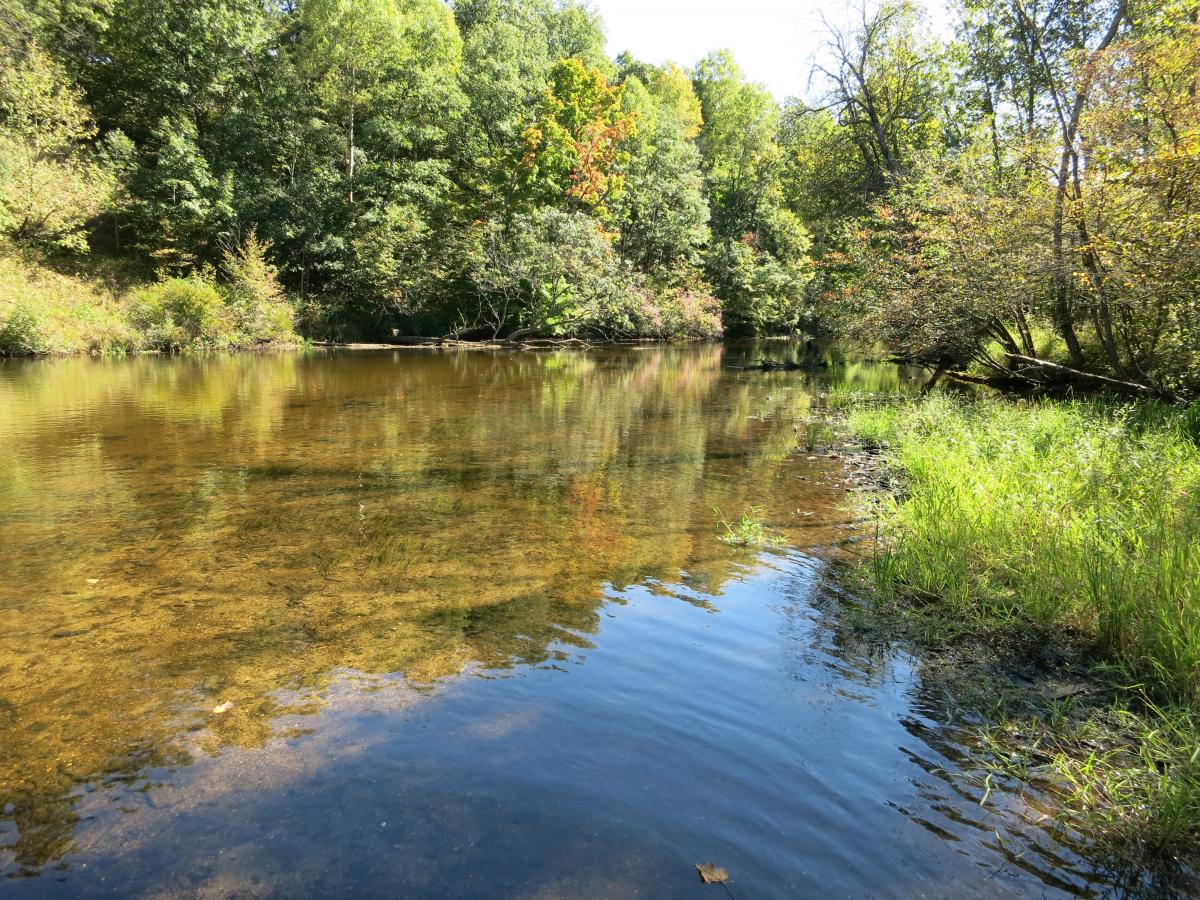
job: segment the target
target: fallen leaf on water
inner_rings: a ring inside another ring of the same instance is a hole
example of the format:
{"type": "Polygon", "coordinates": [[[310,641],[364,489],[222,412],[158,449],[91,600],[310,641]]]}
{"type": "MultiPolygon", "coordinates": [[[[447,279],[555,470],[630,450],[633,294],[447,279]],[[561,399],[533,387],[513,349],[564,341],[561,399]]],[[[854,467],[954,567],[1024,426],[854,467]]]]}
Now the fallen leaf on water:
{"type": "Polygon", "coordinates": [[[725,883],[729,878],[727,871],[723,868],[714,865],[711,861],[710,863],[698,864],[695,867],[704,883],[725,883]]]}
{"type": "Polygon", "coordinates": [[[217,714],[222,714],[233,708],[234,705],[232,701],[226,701],[212,708],[212,713],[217,714]]]}

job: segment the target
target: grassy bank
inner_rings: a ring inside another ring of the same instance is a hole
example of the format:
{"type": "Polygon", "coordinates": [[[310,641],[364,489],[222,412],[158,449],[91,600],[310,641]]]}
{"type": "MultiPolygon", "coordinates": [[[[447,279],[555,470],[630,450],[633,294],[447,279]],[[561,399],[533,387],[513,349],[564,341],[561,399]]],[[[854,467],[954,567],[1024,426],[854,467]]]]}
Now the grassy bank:
{"type": "Polygon", "coordinates": [[[126,314],[127,305],[120,290],[102,278],[60,273],[23,256],[0,254],[0,355],[29,355],[43,353],[89,353],[106,354],[126,352],[138,348],[137,336],[126,314]]]}
{"type": "Polygon", "coordinates": [[[223,350],[267,346],[285,346],[297,343],[292,305],[283,294],[273,270],[265,261],[265,247],[253,240],[237,252],[227,254],[222,271],[182,278],[139,279],[133,274],[105,268],[102,262],[93,262],[88,268],[62,271],[32,253],[0,252],[0,356],[86,353],[108,355],[150,350],[223,350]]]}
{"type": "MultiPolygon", "coordinates": [[[[1089,669],[1092,695],[1105,698],[1100,705],[1076,703],[1068,715],[1059,702],[1030,708],[1006,722],[1002,716],[985,729],[987,742],[1018,736],[1052,764],[1071,827],[1114,839],[1132,853],[1162,857],[1196,853],[1200,844],[1200,525],[1200,408],[995,400],[965,401],[941,395],[895,404],[855,405],[848,414],[848,428],[864,442],[881,448],[883,464],[895,490],[875,497],[879,532],[877,547],[864,565],[880,608],[978,639],[1011,654],[1033,656],[1052,644],[1089,669]]],[[[1004,751],[996,751],[999,768],[1012,768],[1004,751]]]]}

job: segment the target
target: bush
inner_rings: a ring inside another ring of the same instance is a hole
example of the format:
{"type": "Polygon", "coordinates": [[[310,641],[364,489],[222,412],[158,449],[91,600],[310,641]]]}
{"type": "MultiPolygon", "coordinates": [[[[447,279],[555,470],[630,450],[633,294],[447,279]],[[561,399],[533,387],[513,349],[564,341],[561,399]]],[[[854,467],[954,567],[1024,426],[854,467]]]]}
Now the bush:
{"type": "Polygon", "coordinates": [[[11,307],[6,313],[0,313],[0,356],[30,355],[46,351],[46,343],[40,318],[32,308],[22,304],[11,307]]]}
{"type": "Polygon", "coordinates": [[[683,288],[661,288],[657,291],[646,288],[640,291],[640,300],[632,316],[633,331],[638,337],[657,338],[686,337],[705,339],[719,339],[723,332],[720,301],[708,291],[683,288]]]}
{"type": "Polygon", "coordinates": [[[189,348],[202,349],[226,349],[235,343],[236,331],[234,323],[224,300],[213,284],[198,276],[184,278],[169,278],[134,293],[131,320],[135,327],[144,333],[147,346],[157,349],[173,350],[189,348]]]}
{"type": "Polygon", "coordinates": [[[712,249],[708,261],[708,274],[724,305],[726,325],[733,330],[758,334],[795,332],[805,316],[806,288],[812,276],[808,234],[793,214],[781,209],[768,209],[759,230],[742,236],[740,240],[725,241],[712,249]]]}
{"type": "Polygon", "coordinates": [[[232,323],[236,332],[235,341],[241,345],[260,343],[287,343],[295,340],[295,311],[287,299],[278,280],[276,268],[266,259],[271,246],[251,232],[241,248],[225,252],[223,263],[229,282],[224,291],[232,323]]]}
{"type": "Polygon", "coordinates": [[[615,253],[611,238],[594,219],[582,213],[568,213],[545,207],[507,222],[493,221],[485,229],[481,258],[471,274],[472,285],[483,299],[479,318],[498,332],[511,331],[514,320],[528,332],[546,335],[577,334],[590,331],[628,333],[634,329],[633,317],[638,302],[634,275],[615,253]]]}

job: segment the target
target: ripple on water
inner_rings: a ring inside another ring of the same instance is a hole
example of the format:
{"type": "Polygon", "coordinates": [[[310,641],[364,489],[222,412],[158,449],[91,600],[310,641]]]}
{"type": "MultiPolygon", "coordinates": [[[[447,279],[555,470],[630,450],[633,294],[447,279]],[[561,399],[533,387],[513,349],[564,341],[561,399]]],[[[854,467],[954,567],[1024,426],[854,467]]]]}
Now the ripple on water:
{"type": "Polygon", "coordinates": [[[323,895],[711,897],[692,866],[710,860],[730,871],[734,897],[861,896],[987,896],[1103,892],[1108,883],[1011,796],[980,806],[958,735],[928,699],[917,661],[844,629],[823,580],[848,533],[837,460],[794,453],[797,426],[832,380],[875,390],[905,382],[896,367],[847,364],[817,375],[733,372],[723,367],[724,347],[581,354],[378,354],[53,361],[0,367],[0,789],[0,893],[42,896],[266,896],[323,895]],[[730,519],[751,508],[800,550],[760,555],[720,544],[717,510],[730,519]]]}

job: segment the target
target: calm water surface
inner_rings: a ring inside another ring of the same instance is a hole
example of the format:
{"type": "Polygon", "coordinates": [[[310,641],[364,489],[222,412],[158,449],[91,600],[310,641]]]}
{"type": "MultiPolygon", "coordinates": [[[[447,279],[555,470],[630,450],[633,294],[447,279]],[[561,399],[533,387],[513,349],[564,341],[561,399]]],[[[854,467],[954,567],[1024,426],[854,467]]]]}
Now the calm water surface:
{"type": "Polygon", "coordinates": [[[1111,891],[1111,885],[1037,823],[1040,813],[1014,795],[989,800],[958,769],[962,749],[940,713],[945,701],[906,654],[865,644],[839,622],[831,567],[857,539],[840,460],[795,449],[807,415],[830,387],[887,388],[917,383],[896,367],[849,364],[820,374],[740,372],[726,366],[763,350],[707,347],[544,354],[398,352],[0,364],[0,876],[0,893],[16,896],[147,896],[722,897],[724,889],[699,883],[693,864],[710,860],[730,871],[733,898],[828,896],[1034,896],[1111,891]],[[787,537],[789,549],[758,554],[722,545],[716,510],[733,519],[752,506],[787,537]]]}

